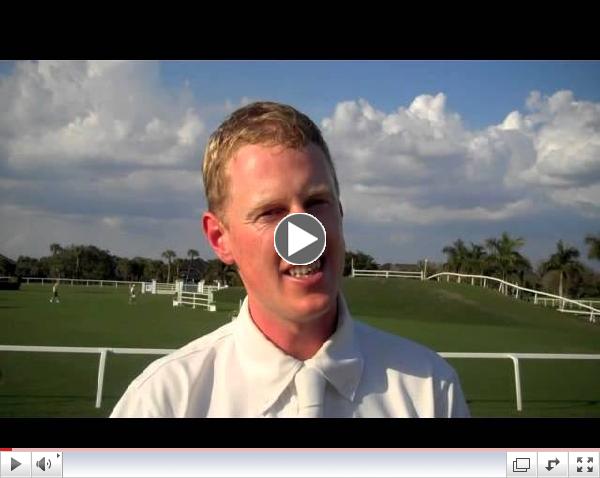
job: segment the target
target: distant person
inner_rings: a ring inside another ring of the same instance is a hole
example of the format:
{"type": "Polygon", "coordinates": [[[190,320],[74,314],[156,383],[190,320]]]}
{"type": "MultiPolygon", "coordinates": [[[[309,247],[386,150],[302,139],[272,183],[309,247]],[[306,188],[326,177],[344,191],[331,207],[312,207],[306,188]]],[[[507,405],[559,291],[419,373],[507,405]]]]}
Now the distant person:
{"type": "Polygon", "coordinates": [[[136,302],[136,292],[135,285],[133,282],[130,286],[129,291],[129,304],[135,304],[136,302]]]}
{"type": "Polygon", "coordinates": [[[352,318],[341,289],[345,253],[339,185],[329,150],[317,126],[306,116],[290,106],[260,101],[238,109],[210,136],[204,155],[203,177],[208,207],[202,218],[206,238],[220,260],[229,265],[236,265],[247,292],[237,319],[154,362],[131,384],[112,412],[112,417],[467,417],[469,413],[457,375],[452,367],[436,353],[414,342],[371,327],[352,318]],[[293,266],[279,257],[274,248],[274,229],[289,213],[306,212],[318,218],[326,229],[326,247],[320,258],[306,266],[293,266]]]}
{"type": "Polygon", "coordinates": [[[58,279],[54,284],[52,290],[52,296],[50,300],[50,303],[60,303],[58,292],[59,283],[58,279]]]}

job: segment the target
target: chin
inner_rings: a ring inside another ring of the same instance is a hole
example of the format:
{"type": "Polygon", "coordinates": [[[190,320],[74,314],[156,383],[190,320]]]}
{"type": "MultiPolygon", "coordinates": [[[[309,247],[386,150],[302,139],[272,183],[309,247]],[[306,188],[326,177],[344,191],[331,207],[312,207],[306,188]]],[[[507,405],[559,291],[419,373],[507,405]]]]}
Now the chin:
{"type": "Polygon", "coordinates": [[[295,300],[290,305],[289,310],[295,311],[297,316],[301,317],[305,320],[317,319],[323,314],[331,310],[331,308],[335,308],[337,301],[337,292],[335,293],[314,293],[295,300]]]}

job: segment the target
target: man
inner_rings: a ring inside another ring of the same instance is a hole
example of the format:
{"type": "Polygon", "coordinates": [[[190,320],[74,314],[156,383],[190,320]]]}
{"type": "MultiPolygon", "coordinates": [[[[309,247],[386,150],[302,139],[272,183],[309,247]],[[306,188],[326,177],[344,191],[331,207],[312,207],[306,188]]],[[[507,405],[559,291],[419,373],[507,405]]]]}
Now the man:
{"type": "Polygon", "coordinates": [[[60,303],[58,293],[59,281],[57,280],[54,284],[52,290],[52,296],[50,300],[50,303],[60,303]]]}
{"type": "Polygon", "coordinates": [[[305,115],[286,105],[262,102],[248,105],[234,112],[210,137],[204,156],[203,173],[208,209],[202,220],[205,236],[216,254],[225,264],[236,265],[247,292],[237,319],[150,365],[130,386],[111,416],[157,417],[440,417],[469,416],[455,371],[435,353],[415,343],[353,321],[340,289],[345,255],[339,186],[328,148],[317,126],[305,115]],[[290,213],[309,213],[320,220],[326,231],[326,249],[319,259],[307,266],[295,267],[280,258],[274,248],[274,231],[279,221],[290,213]]]}
{"type": "Polygon", "coordinates": [[[129,291],[129,304],[135,304],[136,300],[135,285],[134,283],[131,283],[129,291]]]}

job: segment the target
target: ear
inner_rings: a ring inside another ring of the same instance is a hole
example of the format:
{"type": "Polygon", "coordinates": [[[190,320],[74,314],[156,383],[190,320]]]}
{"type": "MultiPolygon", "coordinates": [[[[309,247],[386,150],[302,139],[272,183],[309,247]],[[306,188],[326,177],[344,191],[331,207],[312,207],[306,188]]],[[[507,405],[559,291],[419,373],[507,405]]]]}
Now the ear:
{"type": "Polygon", "coordinates": [[[229,232],[225,226],[216,215],[208,211],[203,214],[202,221],[202,225],[204,233],[210,245],[220,260],[226,264],[231,265],[234,263],[232,252],[229,245],[230,243],[229,232]]]}

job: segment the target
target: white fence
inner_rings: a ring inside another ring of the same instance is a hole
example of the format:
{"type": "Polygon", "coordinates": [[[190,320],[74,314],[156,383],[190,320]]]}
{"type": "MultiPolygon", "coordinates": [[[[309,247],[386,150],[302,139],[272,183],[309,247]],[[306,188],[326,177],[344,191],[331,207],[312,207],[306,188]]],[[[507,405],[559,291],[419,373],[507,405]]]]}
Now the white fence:
{"type": "Polygon", "coordinates": [[[179,290],[177,294],[177,299],[173,299],[173,305],[174,307],[182,305],[190,305],[194,309],[197,307],[203,307],[212,312],[216,311],[216,305],[214,301],[213,293],[211,292],[204,294],[193,292],[188,292],[179,290]]]}
{"type": "MultiPolygon", "coordinates": [[[[214,299],[212,290],[208,290],[204,292],[198,292],[190,291],[191,284],[186,285],[182,280],[177,280],[175,286],[176,296],[173,300],[173,306],[176,307],[184,305],[190,305],[194,309],[197,307],[203,307],[210,311],[216,311],[216,304],[214,304],[214,299]]],[[[204,284],[203,280],[197,287],[199,291],[204,284]]]]}
{"type": "MultiPolygon", "coordinates": [[[[97,381],[97,387],[95,407],[100,409],[102,401],[102,395],[106,364],[107,353],[146,355],[167,355],[176,349],[117,348],[103,347],[65,347],[0,345],[0,351],[15,352],[69,353],[99,354],[99,361],[97,381]]],[[[600,360],[600,354],[549,354],[527,353],[471,353],[443,352],[438,354],[445,358],[472,359],[511,359],[514,367],[516,402],[517,411],[522,411],[523,407],[522,389],[519,360],[531,359],[552,360],[600,360]]]]}
{"type": "Polygon", "coordinates": [[[392,278],[404,278],[421,280],[425,280],[427,272],[427,267],[428,261],[426,258],[423,262],[423,269],[418,271],[410,270],[412,271],[402,270],[359,270],[354,268],[354,259],[352,259],[351,266],[351,277],[369,277],[392,278]]]}
{"type": "Polygon", "coordinates": [[[423,271],[403,271],[381,270],[363,270],[351,269],[351,277],[370,277],[393,278],[408,278],[413,279],[424,280],[424,275],[423,271]]]}
{"type": "Polygon", "coordinates": [[[145,294],[145,293],[149,293],[152,294],[154,290],[154,285],[152,282],[148,283],[149,282],[143,282],[141,286],[141,292],[145,294]]]}
{"type": "Polygon", "coordinates": [[[509,359],[513,361],[515,382],[516,402],[517,411],[522,411],[523,407],[522,402],[522,391],[519,359],[563,360],[600,360],[600,354],[549,354],[527,353],[460,353],[449,352],[438,354],[445,358],[459,358],[498,359],[509,359]]]}
{"type": "Polygon", "coordinates": [[[179,290],[177,289],[179,280],[174,283],[158,283],[155,279],[150,282],[143,282],[141,287],[142,293],[158,294],[165,295],[173,295],[179,290]]]}
{"type": "Polygon", "coordinates": [[[59,284],[91,286],[101,286],[99,287],[110,286],[117,287],[121,285],[126,286],[133,284],[138,284],[142,293],[173,295],[178,292],[180,286],[186,292],[196,292],[204,294],[228,288],[228,284],[221,284],[220,281],[216,281],[216,285],[207,285],[204,280],[196,284],[186,284],[178,280],[173,283],[158,283],[155,279],[150,282],[136,281],[128,281],[89,279],[53,278],[23,277],[21,282],[28,283],[55,284],[58,280],[59,284]],[[177,285],[181,282],[181,286],[177,285]]]}
{"type": "Polygon", "coordinates": [[[464,282],[473,285],[477,285],[477,281],[482,287],[487,287],[489,283],[498,283],[498,290],[506,294],[510,293],[516,298],[524,298],[524,294],[529,294],[533,299],[533,303],[537,304],[550,298],[558,301],[561,306],[558,311],[562,312],[588,316],[590,322],[595,323],[600,315],[600,309],[594,307],[585,303],[587,301],[579,301],[536,290],[523,287],[503,280],[498,278],[488,276],[464,274],[447,272],[441,272],[427,277],[427,280],[434,279],[440,281],[442,277],[446,277],[446,281],[449,282],[451,278],[455,278],[458,283],[464,282]],[[566,310],[567,305],[576,310],[566,310]]]}
{"type": "Polygon", "coordinates": [[[216,306],[214,303],[213,292],[226,288],[229,286],[221,284],[218,280],[216,285],[206,285],[203,280],[197,284],[184,284],[182,280],[176,280],[175,283],[158,283],[155,279],[150,282],[119,281],[84,279],[48,278],[40,278],[26,277],[22,279],[28,284],[38,282],[42,284],[52,284],[58,281],[63,284],[92,286],[97,285],[101,287],[106,286],[112,286],[116,287],[121,284],[128,286],[132,284],[139,284],[142,293],[145,293],[178,296],[173,301],[173,306],[184,305],[191,305],[194,309],[197,307],[203,307],[210,311],[216,311],[216,306]]]}
{"type": "Polygon", "coordinates": [[[96,408],[101,408],[102,394],[107,355],[109,352],[117,354],[154,355],[165,355],[172,352],[172,349],[155,349],[133,348],[119,348],[97,347],[66,347],[44,346],[24,346],[0,345],[0,351],[17,352],[63,353],[86,354],[99,354],[99,363],[97,381],[97,385],[96,400],[95,404],[96,408]]]}
{"type": "Polygon", "coordinates": [[[106,286],[108,287],[112,286],[116,288],[120,285],[127,286],[131,285],[132,283],[137,284],[144,285],[144,282],[134,281],[101,280],[97,279],[83,279],[61,278],[47,278],[27,277],[23,277],[22,282],[29,284],[31,283],[52,284],[59,282],[59,284],[66,284],[72,286],[76,285],[89,286],[98,286],[102,287],[106,286]]]}
{"type": "MultiPolygon", "coordinates": [[[[565,303],[562,299],[546,298],[542,297],[537,299],[537,304],[556,308],[572,308],[575,306],[569,302],[565,303]]],[[[600,308],[600,300],[590,300],[583,299],[576,301],[581,304],[585,304],[592,307],[600,308]]]]}
{"type": "Polygon", "coordinates": [[[185,292],[196,292],[201,294],[205,294],[223,289],[229,286],[225,284],[221,284],[218,280],[215,285],[206,285],[204,279],[196,284],[184,283],[183,280],[177,280],[173,283],[158,283],[155,279],[151,282],[142,283],[142,292],[154,294],[173,294],[178,293],[180,289],[185,292]]]}
{"type": "Polygon", "coordinates": [[[221,284],[221,282],[220,281],[216,281],[216,285],[207,285],[203,279],[202,281],[198,282],[197,287],[197,292],[205,294],[211,292],[218,291],[229,287],[227,284],[221,284]]]}
{"type": "Polygon", "coordinates": [[[176,293],[177,289],[176,284],[166,283],[155,283],[153,294],[166,295],[172,295],[176,293]]]}

